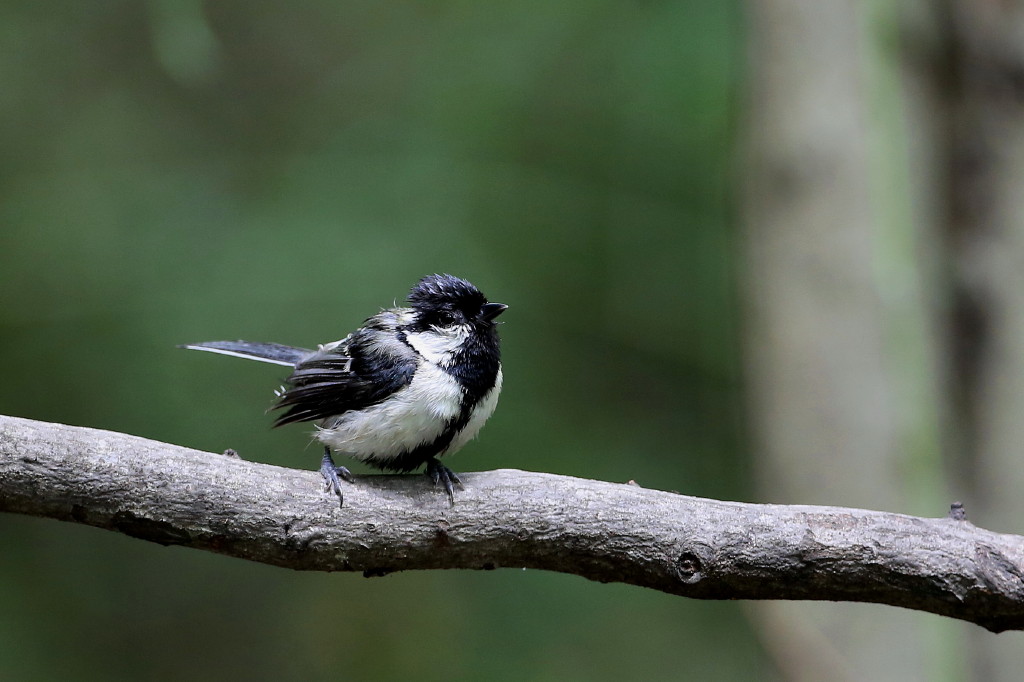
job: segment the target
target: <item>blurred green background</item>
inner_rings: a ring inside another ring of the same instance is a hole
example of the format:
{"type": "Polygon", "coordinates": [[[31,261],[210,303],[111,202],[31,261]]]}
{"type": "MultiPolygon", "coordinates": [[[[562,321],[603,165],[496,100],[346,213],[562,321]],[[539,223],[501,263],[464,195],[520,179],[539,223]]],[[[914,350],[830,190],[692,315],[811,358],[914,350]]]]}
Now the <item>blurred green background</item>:
{"type": "MultiPolygon", "coordinates": [[[[209,3],[153,2],[6,2],[0,11],[0,340],[5,380],[0,413],[120,431],[215,452],[234,447],[247,459],[315,470],[320,456],[301,426],[271,431],[265,411],[283,374],[275,368],[175,350],[180,342],[242,338],[307,346],[339,338],[430,272],[451,272],[473,281],[492,299],[510,304],[502,329],[506,382],[499,409],[477,440],[448,463],[458,472],[510,467],[618,481],[718,498],[750,499],[740,399],[731,153],[741,72],[741,14],[737,1],[655,2],[209,3]]],[[[774,674],[738,604],[689,601],[622,585],[597,585],[572,576],[519,571],[394,574],[382,579],[292,572],[180,548],[164,548],[86,527],[7,515],[0,518],[0,670],[4,679],[533,679],[743,679],[774,674]]]]}

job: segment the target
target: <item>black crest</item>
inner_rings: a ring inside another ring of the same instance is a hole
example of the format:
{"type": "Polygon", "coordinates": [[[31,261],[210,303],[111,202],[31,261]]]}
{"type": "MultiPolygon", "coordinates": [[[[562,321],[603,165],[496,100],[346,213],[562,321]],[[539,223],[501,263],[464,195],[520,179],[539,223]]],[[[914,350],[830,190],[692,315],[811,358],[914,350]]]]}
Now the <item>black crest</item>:
{"type": "Polygon", "coordinates": [[[411,290],[408,299],[413,308],[419,310],[427,310],[443,306],[451,306],[460,310],[477,312],[487,301],[484,295],[470,282],[448,274],[433,274],[422,278],[411,290]]]}

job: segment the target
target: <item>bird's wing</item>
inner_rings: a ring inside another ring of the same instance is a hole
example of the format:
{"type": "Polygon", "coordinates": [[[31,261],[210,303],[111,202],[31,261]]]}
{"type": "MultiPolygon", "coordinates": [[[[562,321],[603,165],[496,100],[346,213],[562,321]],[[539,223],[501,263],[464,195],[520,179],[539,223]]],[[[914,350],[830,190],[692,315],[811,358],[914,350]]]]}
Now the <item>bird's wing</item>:
{"type": "Polygon", "coordinates": [[[364,408],[378,403],[411,382],[419,360],[415,352],[399,338],[400,319],[391,310],[369,319],[362,328],[336,344],[330,344],[297,364],[294,371],[286,381],[290,387],[281,393],[274,409],[288,409],[276,419],[274,426],[296,422],[317,420],[364,408]]]}

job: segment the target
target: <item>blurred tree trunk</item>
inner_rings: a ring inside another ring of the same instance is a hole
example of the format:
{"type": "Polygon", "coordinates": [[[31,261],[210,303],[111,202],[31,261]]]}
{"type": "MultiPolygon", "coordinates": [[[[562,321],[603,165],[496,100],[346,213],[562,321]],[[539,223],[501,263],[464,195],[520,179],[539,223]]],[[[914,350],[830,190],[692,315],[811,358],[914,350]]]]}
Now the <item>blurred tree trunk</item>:
{"type": "MultiPolygon", "coordinates": [[[[943,222],[935,219],[942,176],[934,167],[932,143],[930,106],[904,105],[897,47],[899,3],[801,0],[761,0],[749,4],[749,93],[745,159],[746,341],[747,372],[757,478],[762,501],[860,506],[937,516],[951,500],[942,482],[941,424],[946,424],[944,317],[935,274],[943,222]]],[[[780,603],[754,606],[760,631],[787,679],[880,680],[940,679],[956,673],[958,654],[955,629],[910,613],[853,606],[780,603]]]]}
{"type": "MultiPolygon", "coordinates": [[[[945,32],[946,83],[950,114],[946,143],[950,145],[948,230],[952,265],[953,313],[950,324],[956,353],[950,357],[957,374],[956,395],[963,436],[962,478],[969,483],[975,522],[1007,533],[1024,528],[1024,309],[1024,11],[1024,3],[1017,1],[948,0],[940,4],[945,32]]],[[[1014,641],[970,632],[972,677],[978,680],[1020,680],[1024,667],[1024,650],[1014,641]]]]}
{"type": "MultiPolygon", "coordinates": [[[[745,222],[748,380],[760,491],[765,500],[853,505],[935,515],[955,496],[964,499],[972,521],[1001,532],[1021,532],[1024,502],[1024,162],[1024,3],[989,0],[919,0],[909,3],[761,0],[750,4],[750,95],[747,133],[745,222]],[[951,473],[951,494],[942,483],[942,471],[951,473]]],[[[910,614],[834,606],[778,604],[756,612],[766,643],[790,679],[941,679],[1018,680],[1024,665],[1024,651],[1012,640],[910,614]]]]}

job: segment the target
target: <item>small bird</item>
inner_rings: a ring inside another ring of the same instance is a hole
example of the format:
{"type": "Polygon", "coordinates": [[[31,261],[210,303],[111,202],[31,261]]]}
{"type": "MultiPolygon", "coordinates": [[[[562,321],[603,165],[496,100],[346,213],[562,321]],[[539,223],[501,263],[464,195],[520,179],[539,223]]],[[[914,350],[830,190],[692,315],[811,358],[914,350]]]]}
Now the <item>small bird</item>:
{"type": "Polygon", "coordinates": [[[315,438],[325,445],[319,473],[343,505],[341,480],[354,481],[347,467],[334,465],[332,449],[384,471],[409,472],[426,463],[426,474],[447,493],[450,503],[454,504],[454,485],[463,485],[457,475],[437,459],[456,451],[474,437],[495,409],[502,382],[500,343],[495,320],[509,306],[490,302],[471,282],[444,273],[423,277],[409,292],[409,306],[384,309],[342,340],[321,345],[315,350],[277,344],[242,341],[211,341],[178,346],[292,367],[293,371],[276,394],[278,399],[272,409],[286,410],[274,421],[274,427],[295,422],[316,421],[315,438]]]}

